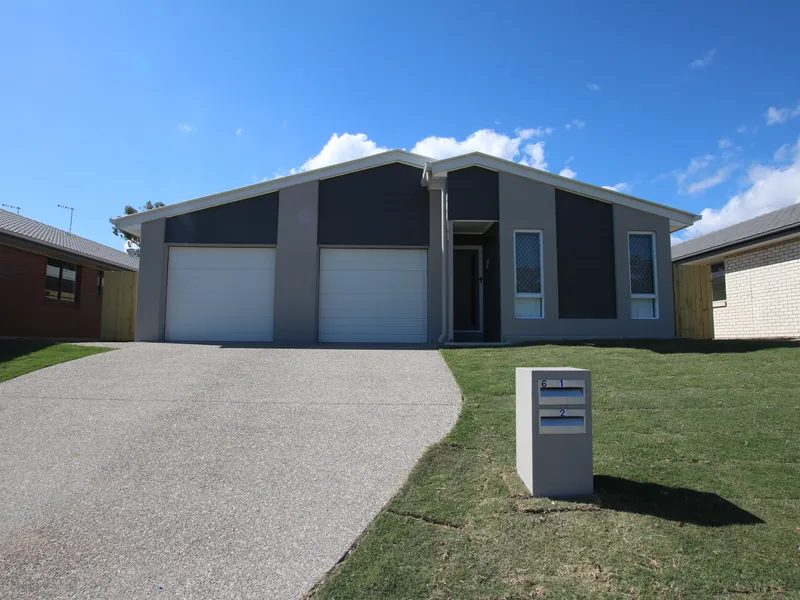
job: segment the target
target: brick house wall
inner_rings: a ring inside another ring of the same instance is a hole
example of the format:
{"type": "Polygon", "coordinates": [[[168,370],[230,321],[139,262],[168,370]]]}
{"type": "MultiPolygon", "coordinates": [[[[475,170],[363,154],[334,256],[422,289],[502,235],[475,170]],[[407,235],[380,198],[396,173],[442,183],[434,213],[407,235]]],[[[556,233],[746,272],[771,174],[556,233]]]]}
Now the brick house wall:
{"type": "Polygon", "coordinates": [[[45,298],[47,256],[0,244],[0,337],[25,337],[97,339],[100,335],[102,296],[97,294],[97,282],[99,270],[85,265],[80,266],[78,293],[78,301],[74,304],[45,298]]]}
{"type": "Polygon", "coordinates": [[[725,258],[725,273],[726,297],[725,306],[714,306],[713,311],[715,338],[800,337],[800,238],[747,251],[725,258]]]}

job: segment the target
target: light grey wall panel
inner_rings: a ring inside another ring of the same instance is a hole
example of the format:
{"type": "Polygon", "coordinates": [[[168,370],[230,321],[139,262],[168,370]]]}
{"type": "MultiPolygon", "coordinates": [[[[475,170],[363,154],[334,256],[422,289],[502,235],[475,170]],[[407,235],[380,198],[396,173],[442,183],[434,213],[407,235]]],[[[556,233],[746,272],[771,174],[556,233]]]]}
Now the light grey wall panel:
{"type": "Polygon", "coordinates": [[[558,319],[558,268],[555,193],[555,188],[532,180],[501,172],[499,176],[500,206],[501,300],[502,333],[504,340],[509,342],[540,338],[641,338],[672,337],[674,333],[674,320],[672,296],[672,280],[669,249],[669,224],[667,219],[618,205],[613,205],[617,319],[558,319]],[[659,320],[631,320],[628,266],[627,232],[632,230],[650,230],[656,232],[659,296],[659,320]],[[514,229],[539,229],[543,231],[544,319],[515,319],[514,229]]]}
{"type": "Polygon", "coordinates": [[[165,243],[165,232],[166,220],[162,219],[142,223],[136,320],[135,341],[160,341],[164,339],[164,332],[166,309],[167,263],[168,257],[167,247],[165,243]]]}
{"type": "Polygon", "coordinates": [[[279,344],[304,346],[314,344],[317,338],[318,266],[319,255],[317,243],[318,213],[318,180],[281,189],[279,197],[276,261],[274,341],[279,344]]]}
{"type": "Polygon", "coordinates": [[[430,215],[428,259],[428,342],[437,343],[442,333],[442,288],[443,268],[442,235],[442,190],[430,189],[429,194],[429,207],[430,215]]]}

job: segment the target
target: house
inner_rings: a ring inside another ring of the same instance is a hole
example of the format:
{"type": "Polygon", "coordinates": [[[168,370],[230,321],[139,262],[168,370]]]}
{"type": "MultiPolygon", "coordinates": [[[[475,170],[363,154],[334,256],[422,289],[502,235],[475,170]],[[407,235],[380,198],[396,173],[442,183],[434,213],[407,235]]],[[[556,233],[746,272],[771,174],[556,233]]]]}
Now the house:
{"type": "Polygon", "coordinates": [[[142,238],[136,340],[201,341],[273,341],[280,344],[303,345],[319,342],[511,342],[528,339],[622,337],[659,338],[675,336],[669,234],[692,224],[699,216],[476,152],[439,161],[396,150],[114,219],[118,227],[142,238]]]}
{"type": "Polygon", "coordinates": [[[137,271],[139,259],[128,254],[42,223],[4,210],[0,210],[0,280],[3,292],[0,296],[0,337],[30,337],[84,339],[98,339],[100,334],[104,271],[137,271]]]}
{"type": "Polygon", "coordinates": [[[676,245],[672,247],[672,261],[678,265],[710,265],[713,308],[713,330],[715,338],[747,338],[800,337],[800,202],[676,245]]]}

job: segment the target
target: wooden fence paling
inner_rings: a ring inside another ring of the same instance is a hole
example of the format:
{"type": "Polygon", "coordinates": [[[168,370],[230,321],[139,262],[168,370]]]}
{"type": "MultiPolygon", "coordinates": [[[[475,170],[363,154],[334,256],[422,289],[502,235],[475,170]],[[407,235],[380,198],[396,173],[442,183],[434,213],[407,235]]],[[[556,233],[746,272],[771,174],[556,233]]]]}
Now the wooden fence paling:
{"type": "Polygon", "coordinates": [[[135,328],[136,303],[138,283],[138,273],[127,271],[105,271],[104,278],[103,299],[101,317],[101,341],[130,341],[134,340],[135,328]]]}
{"type": "Polygon", "coordinates": [[[710,265],[673,265],[673,272],[676,331],[676,336],[695,339],[713,339],[714,335],[713,318],[713,307],[710,265]]]}

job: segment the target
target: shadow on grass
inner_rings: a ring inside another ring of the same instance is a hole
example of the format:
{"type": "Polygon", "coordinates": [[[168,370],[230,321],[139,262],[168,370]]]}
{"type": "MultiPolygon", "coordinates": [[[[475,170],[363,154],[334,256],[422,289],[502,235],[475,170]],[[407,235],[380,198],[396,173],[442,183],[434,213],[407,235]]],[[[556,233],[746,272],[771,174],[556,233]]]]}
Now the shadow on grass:
{"type": "Polygon", "coordinates": [[[652,483],[641,482],[605,475],[595,475],[594,480],[595,494],[602,508],[618,511],[652,516],[673,521],[711,527],[762,524],[763,520],[723,498],[713,493],[700,492],[685,488],[670,487],[652,483]]]}
{"type": "Polygon", "coordinates": [[[629,340],[624,339],[578,340],[545,340],[520,344],[515,347],[555,346],[640,349],[663,354],[678,354],[687,353],[712,354],[745,353],[778,348],[791,348],[800,349],[800,340],[783,339],[779,340],[697,340],[676,338],[671,339],[629,340]]]}
{"type": "Polygon", "coordinates": [[[0,364],[29,354],[50,346],[54,344],[54,342],[42,340],[2,340],[0,343],[0,364]]]}

